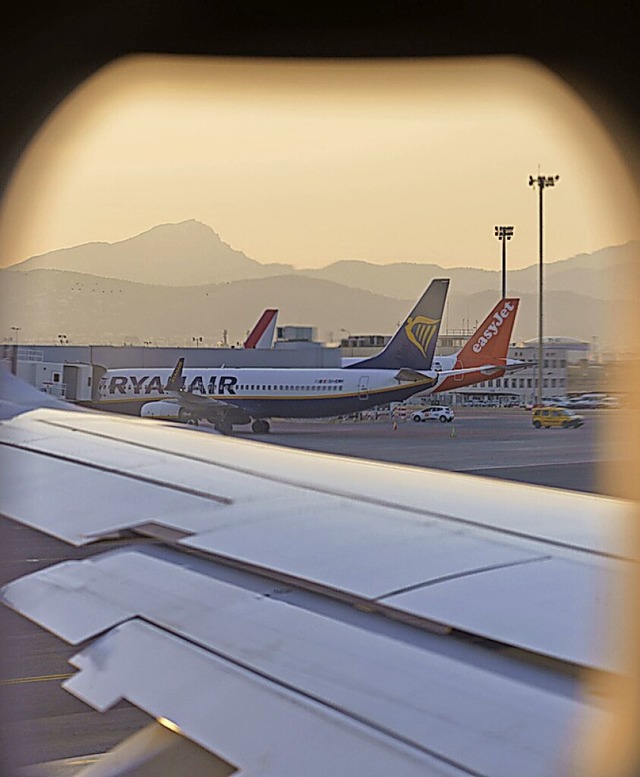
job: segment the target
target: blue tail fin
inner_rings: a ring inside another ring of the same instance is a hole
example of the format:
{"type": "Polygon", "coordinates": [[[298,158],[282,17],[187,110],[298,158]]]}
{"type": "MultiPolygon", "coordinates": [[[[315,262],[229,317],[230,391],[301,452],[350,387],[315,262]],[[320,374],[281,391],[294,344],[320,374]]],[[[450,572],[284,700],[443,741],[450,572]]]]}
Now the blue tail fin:
{"type": "Polygon", "coordinates": [[[435,279],[431,283],[405,321],[383,350],[377,355],[350,365],[345,369],[391,369],[408,368],[418,370],[427,370],[431,368],[450,279],[435,279]]]}

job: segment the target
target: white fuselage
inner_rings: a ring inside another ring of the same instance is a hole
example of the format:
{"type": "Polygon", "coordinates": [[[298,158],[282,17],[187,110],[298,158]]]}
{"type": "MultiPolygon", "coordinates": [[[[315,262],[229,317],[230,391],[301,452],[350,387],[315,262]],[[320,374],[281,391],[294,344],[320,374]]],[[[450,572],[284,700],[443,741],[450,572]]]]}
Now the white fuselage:
{"type": "MultiPolygon", "coordinates": [[[[424,381],[399,381],[396,377],[398,370],[320,369],[226,368],[188,368],[183,371],[184,387],[189,392],[240,407],[254,417],[319,417],[343,414],[390,402],[401,401],[415,394],[433,387],[433,374],[425,374],[424,381]]],[[[110,406],[113,410],[134,411],[147,402],[167,398],[165,387],[172,370],[166,369],[119,369],[107,371],[100,383],[98,406],[110,406]]]]}

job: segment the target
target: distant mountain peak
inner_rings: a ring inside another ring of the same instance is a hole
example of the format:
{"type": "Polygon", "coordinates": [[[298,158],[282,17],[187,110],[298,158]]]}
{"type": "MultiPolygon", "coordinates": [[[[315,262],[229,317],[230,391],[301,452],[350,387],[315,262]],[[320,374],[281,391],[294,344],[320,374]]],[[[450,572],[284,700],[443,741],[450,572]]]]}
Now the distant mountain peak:
{"type": "Polygon", "coordinates": [[[227,282],[280,274],[293,269],[284,265],[262,265],[227,243],[209,226],[195,219],[189,219],[181,222],[159,224],[137,235],[111,243],[96,242],[50,252],[12,266],[12,270],[26,272],[41,269],[51,269],[88,274],[140,283],[170,286],[185,286],[227,282]]]}

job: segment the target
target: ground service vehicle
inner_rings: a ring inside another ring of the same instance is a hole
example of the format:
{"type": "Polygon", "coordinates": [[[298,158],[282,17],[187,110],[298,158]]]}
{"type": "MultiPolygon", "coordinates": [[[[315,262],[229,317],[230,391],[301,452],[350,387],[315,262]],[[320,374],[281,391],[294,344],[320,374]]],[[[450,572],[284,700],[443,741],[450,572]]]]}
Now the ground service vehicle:
{"type": "Polygon", "coordinates": [[[584,424],[584,417],[573,412],[570,409],[561,407],[535,407],[532,413],[532,423],[535,428],[576,428],[584,424]]]}
{"type": "Polygon", "coordinates": [[[454,419],[454,413],[449,407],[437,406],[432,407],[427,407],[417,411],[412,414],[412,420],[415,422],[423,422],[429,420],[439,420],[441,423],[450,422],[454,419]]]}

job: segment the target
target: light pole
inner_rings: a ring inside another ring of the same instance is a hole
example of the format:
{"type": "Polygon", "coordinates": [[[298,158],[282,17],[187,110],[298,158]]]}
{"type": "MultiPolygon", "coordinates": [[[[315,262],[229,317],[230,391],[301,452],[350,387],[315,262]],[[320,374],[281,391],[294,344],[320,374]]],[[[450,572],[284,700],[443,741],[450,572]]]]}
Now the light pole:
{"type": "Polygon", "coordinates": [[[15,333],[13,337],[15,341],[13,348],[11,363],[11,370],[12,374],[17,375],[18,356],[19,340],[19,336],[18,334],[21,328],[17,326],[11,326],[11,330],[15,333]]]}
{"type": "Polygon", "coordinates": [[[67,335],[63,334],[58,334],[57,336],[59,345],[64,345],[69,343],[67,335]]]}
{"type": "Polygon", "coordinates": [[[193,336],[192,339],[193,343],[194,341],[197,349],[199,347],[199,343],[201,343],[203,338],[200,335],[199,337],[193,336]]]}
{"type": "Polygon", "coordinates": [[[529,175],[529,185],[533,187],[537,186],[539,194],[539,297],[538,320],[538,382],[536,396],[536,403],[541,405],[542,397],[543,371],[543,193],[545,188],[554,186],[556,181],[559,179],[559,175],[551,176],[536,175],[536,177],[529,175]]]}
{"type": "Polygon", "coordinates": [[[514,226],[495,226],[495,235],[502,243],[502,299],[506,299],[506,241],[512,238],[514,231],[514,226]]]}
{"type": "Polygon", "coordinates": [[[347,339],[346,340],[347,346],[351,348],[351,356],[353,356],[353,344],[350,339],[351,337],[351,332],[344,328],[341,328],[340,331],[345,333],[347,335],[347,339]]]}

